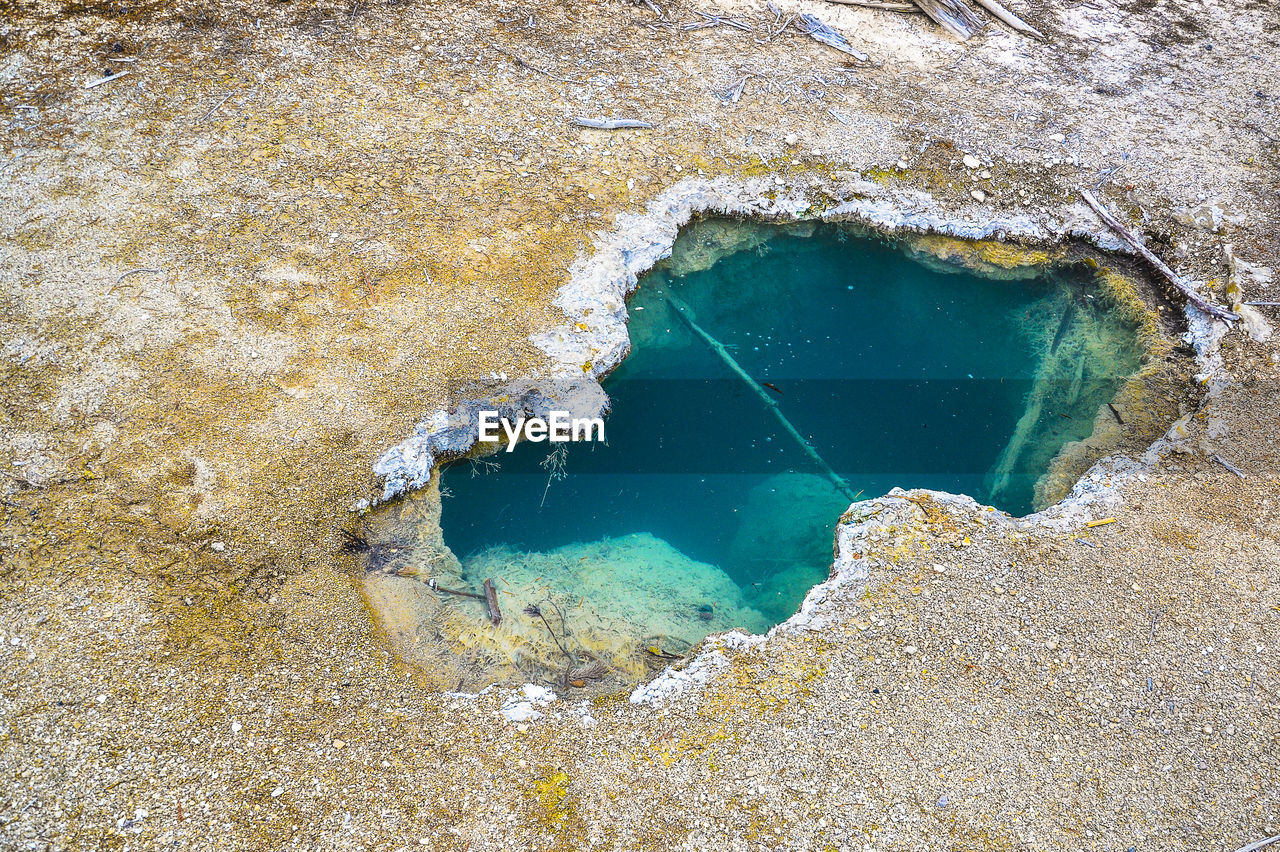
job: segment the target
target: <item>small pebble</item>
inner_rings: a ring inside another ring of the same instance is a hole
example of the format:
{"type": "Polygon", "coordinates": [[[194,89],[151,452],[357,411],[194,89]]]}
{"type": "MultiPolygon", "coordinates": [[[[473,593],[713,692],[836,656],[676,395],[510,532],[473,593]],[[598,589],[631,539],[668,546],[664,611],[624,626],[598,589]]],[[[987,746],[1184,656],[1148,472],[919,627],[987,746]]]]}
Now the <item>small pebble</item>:
{"type": "Polygon", "coordinates": [[[903,648],[904,653],[908,655],[915,655],[919,649],[912,645],[908,645],[903,648]]]}
{"type": "Polygon", "coordinates": [[[985,201],[986,195],[984,191],[977,189],[971,191],[971,196],[976,200],[980,202],[985,201]]]}
{"type": "Polygon", "coordinates": [[[991,179],[992,175],[991,171],[987,169],[983,169],[979,174],[980,177],[984,179],[991,179]]]}
{"type": "Polygon", "coordinates": [[[1060,133],[1054,133],[1048,137],[1051,141],[1061,143],[1065,141],[1065,135],[1060,133]]]}
{"type": "Polygon", "coordinates": [[[796,145],[798,142],[798,136],[795,134],[787,134],[785,137],[785,141],[787,145],[796,145]]]}
{"type": "Polygon", "coordinates": [[[272,790],[270,794],[271,798],[276,798],[282,795],[284,791],[283,787],[278,786],[272,790]]]}
{"type": "Polygon", "coordinates": [[[964,165],[968,168],[975,169],[981,164],[978,158],[970,154],[966,154],[963,158],[964,165]]]}

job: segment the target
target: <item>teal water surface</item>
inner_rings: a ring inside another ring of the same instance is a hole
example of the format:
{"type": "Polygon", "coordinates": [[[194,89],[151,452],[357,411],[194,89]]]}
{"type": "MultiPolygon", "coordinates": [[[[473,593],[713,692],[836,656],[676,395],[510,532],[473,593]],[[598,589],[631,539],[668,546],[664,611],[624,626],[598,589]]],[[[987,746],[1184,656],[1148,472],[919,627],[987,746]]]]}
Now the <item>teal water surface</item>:
{"type": "Polygon", "coordinates": [[[742,598],[771,624],[786,618],[830,567],[834,524],[853,499],[874,497],[894,487],[923,487],[965,493],[1017,515],[1033,510],[1033,486],[1063,443],[1089,436],[1095,416],[1141,361],[1135,331],[1110,318],[1106,301],[1087,268],[1024,271],[997,279],[915,258],[904,245],[832,224],[785,227],[712,220],[685,230],[670,261],[645,276],[629,305],[633,352],[605,384],[612,401],[604,444],[525,443],[490,458],[497,466],[457,462],[442,473],[444,541],[463,562],[496,546],[532,553],[646,532],[694,560],[721,568],[742,590],[742,598]],[[784,417],[813,452],[783,424],[784,417]],[[761,387],[777,409],[761,400],[761,387]]]}

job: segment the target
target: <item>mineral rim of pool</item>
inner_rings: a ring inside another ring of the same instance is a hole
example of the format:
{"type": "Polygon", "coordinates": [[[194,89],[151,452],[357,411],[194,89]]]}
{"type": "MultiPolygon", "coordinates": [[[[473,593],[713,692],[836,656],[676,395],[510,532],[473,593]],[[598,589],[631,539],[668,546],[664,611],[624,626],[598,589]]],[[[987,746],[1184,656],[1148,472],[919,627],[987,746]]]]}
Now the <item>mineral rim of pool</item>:
{"type": "Polygon", "coordinates": [[[669,260],[645,276],[629,305],[632,353],[604,384],[613,402],[603,442],[519,444],[514,451],[451,464],[439,478],[441,510],[408,520],[430,531],[416,536],[410,574],[370,591],[375,603],[418,633],[452,648],[460,682],[522,677],[579,686],[610,676],[636,680],[712,633],[738,627],[757,633],[791,616],[807,591],[828,574],[835,522],[850,503],[900,486],[963,492],[1018,516],[1033,510],[1034,485],[1066,442],[1088,438],[1099,413],[1143,361],[1137,329],[1110,305],[1092,270],[1079,267],[1018,267],[993,278],[910,251],[907,245],[833,224],[778,226],[708,219],[683,231],[669,260]],[[492,578],[505,613],[495,627],[480,600],[437,590],[476,591],[492,578]]]}

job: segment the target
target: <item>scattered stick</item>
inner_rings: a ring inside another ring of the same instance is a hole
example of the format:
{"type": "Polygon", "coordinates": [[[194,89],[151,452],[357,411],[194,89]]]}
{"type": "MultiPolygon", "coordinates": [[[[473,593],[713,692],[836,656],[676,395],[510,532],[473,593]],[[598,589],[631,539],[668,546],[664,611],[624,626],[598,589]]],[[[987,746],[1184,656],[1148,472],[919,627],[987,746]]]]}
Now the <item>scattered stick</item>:
{"type": "Polygon", "coordinates": [[[1108,403],[1108,408],[1119,425],[1125,425],[1125,422],[1116,406],[1112,403],[1108,403]]]}
{"type": "Polygon", "coordinates": [[[1246,474],[1239,468],[1225,459],[1219,454],[1215,454],[1213,458],[1216,461],[1229,471],[1243,480],[1247,478],[1246,474]]]}
{"type": "Polygon", "coordinates": [[[483,584],[484,596],[490,619],[495,627],[501,624],[502,616],[500,611],[495,587],[493,583],[492,579],[486,579],[483,584]]]}
{"type": "Polygon", "coordinates": [[[945,29],[963,40],[968,39],[982,30],[986,24],[961,0],[913,0],[918,7],[929,17],[945,29]]]}
{"type": "Polygon", "coordinates": [[[512,60],[517,66],[545,76],[550,76],[548,72],[531,64],[516,54],[495,45],[490,45],[494,50],[512,60]]]}
{"type": "Polygon", "coordinates": [[[85,89],[92,89],[119,79],[130,74],[130,70],[127,69],[120,72],[103,77],[89,82],[85,84],[85,89]]]}
{"type": "Polygon", "coordinates": [[[572,117],[571,122],[575,125],[588,128],[605,130],[628,129],[632,128],[641,129],[651,129],[654,125],[645,121],[630,119],[596,119],[584,117],[572,117]]]}
{"type": "Polygon", "coordinates": [[[1280,301],[1249,301],[1241,303],[1244,305],[1249,306],[1259,306],[1280,307],[1280,301]]]}
{"type": "Polygon", "coordinates": [[[1237,852],[1255,852],[1280,841],[1280,834],[1245,846],[1240,848],[1237,852]]]}
{"type": "Polygon", "coordinates": [[[1255,131],[1261,135],[1273,144],[1280,144],[1280,139],[1272,135],[1264,130],[1254,122],[1246,122],[1246,126],[1255,131]]]}
{"type": "Polygon", "coordinates": [[[205,121],[209,118],[231,97],[232,93],[229,93],[221,99],[207,112],[199,119],[197,123],[205,121]]]}
{"type": "Polygon", "coordinates": [[[1092,548],[1096,548],[1097,546],[1095,543],[1079,537],[1076,537],[1074,540],[1084,545],[1086,545],[1092,548]]]}
{"type": "Polygon", "coordinates": [[[1042,40],[1046,37],[1036,29],[1019,18],[995,0],[974,0],[981,6],[994,16],[1015,30],[1042,40]]]}
{"type": "Polygon", "coordinates": [[[1080,195],[1105,224],[1109,227],[1171,284],[1186,296],[1193,305],[1203,312],[1213,317],[1227,321],[1238,321],[1240,317],[1226,308],[1210,303],[1145,246],[1140,239],[1118,220],[1087,190],[1081,190],[1080,195]]]}
{"type": "Polygon", "coordinates": [[[121,283],[126,278],[138,274],[142,274],[146,273],[151,274],[159,274],[162,270],[155,268],[136,268],[122,273],[117,279],[117,283],[121,283]]]}
{"type": "Polygon", "coordinates": [[[712,15],[696,10],[694,12],[706,20],[703,22],[695,22],[683,25],[682,29],[686,31],[715,27],[721,25],[725,25],[745,31],[752,32],[752,27],[740,21],[729,17],[712,15]]]}
{"type": "Polygon", "coordinates": [[[433,579],[428,580],[427,585],[434,591],[446,594],[476,599],[486,601],[486,596],[466,590],[452,589],[441,586],[433,579]]]}
{"type": "Polygon", "coordinates": [[[882,2],[882,0],[827,0],[827,2],[843,5],[851,5],[888,11],[903,12],[916,12],[920,10],[913,3],[899,2],[882,2]]]}
{"type": "Polygon", "coordinates": [[[853,48],[846,38],[812,14],[805,13],[800,16],[801,32],[822,43],[863,62],[869,61],[870,56],[853,48]]]}

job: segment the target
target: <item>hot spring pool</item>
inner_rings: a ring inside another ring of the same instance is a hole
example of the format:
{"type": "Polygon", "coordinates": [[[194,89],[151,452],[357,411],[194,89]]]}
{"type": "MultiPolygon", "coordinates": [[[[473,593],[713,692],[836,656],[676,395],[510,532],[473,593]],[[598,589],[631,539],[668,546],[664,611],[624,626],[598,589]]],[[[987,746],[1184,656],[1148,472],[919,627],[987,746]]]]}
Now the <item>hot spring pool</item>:
{"type": "MultiPolygon", "coordinates": [[[[709,219],[684,230],[670,259],[645,276],[628,306],[632,353],[603,384],[612,401],[604,443],[521,443],[515,450],[450,464],[441,473],[440,529],[451,556],[431,572],[472,590],[491,577],[507,598],[503,630],[516,633],[483,653],[524,666],[566,667],[600,660],[610,670],[627,669],[621,658],[682,652],[708,633],[739,627],[758,632],[792,615],[808,589],[828,575],[834,523],[854,498],[878,496],[896,485],[962,492],[1016,515],[1034,510],[1035,484],[1065,443],[1086,438],[1120,386],[1144,361],[1136,327],[1122,319],[1087,266],[1012,267],[993,278],[915,250],[908,243],[880,238],[837,224],[774,226],[709,219]]],[[[460,612],[474,610],[476,647],[485,647],[483,609],[476,601],[454,597],[437,605],[460,612]]],[[[447,639],[470,630],[456,625],[438,632],[447,639]]]]}

